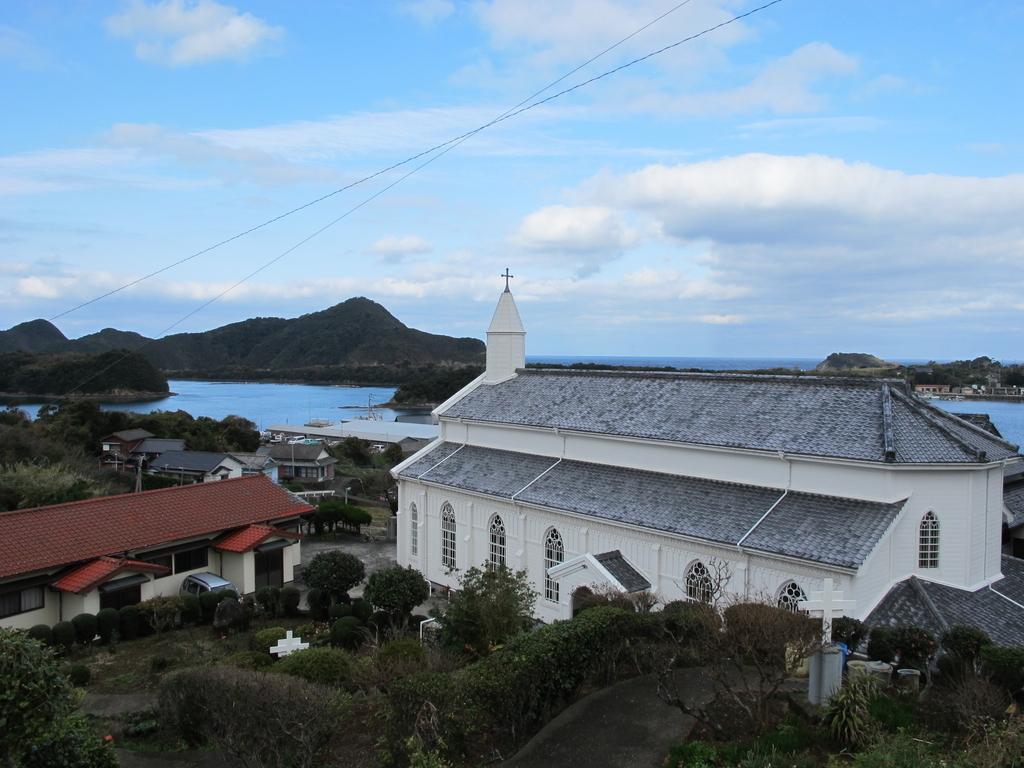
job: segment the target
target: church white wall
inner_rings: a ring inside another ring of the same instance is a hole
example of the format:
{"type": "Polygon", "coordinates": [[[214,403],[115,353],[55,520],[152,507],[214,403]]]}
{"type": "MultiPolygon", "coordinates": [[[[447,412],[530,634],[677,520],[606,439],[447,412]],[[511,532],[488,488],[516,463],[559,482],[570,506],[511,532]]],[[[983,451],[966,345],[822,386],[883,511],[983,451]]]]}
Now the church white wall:
{"type": "Polygon", "coordinates": [[[553,525],[563,537],[566,561],[583,554],[618,549],[649,581],[664,601],[686,599],[685,576],[688,568],[697,558],[707,564],[713,557],[728,563],[732,574],[726,590],[733,596],[776,599],[782,585],[794,578],[806,592],[822,589],[824,577],[832,576],[839,588],[849,588],[851,578],[843,572],[794,561],[787,561],[719,546],[613,525],[600,521],[520,505],[404,480],[399,483],[399,516],[397,554],[399,564],[415,566],[432,582],[453,588],[458,586],[458,573],[447,573],[441,567],[441,506],[448,501],[456,514],[457,567],[460,571],[485,563],[489,555],[489,524],[494,513],[500,514],[506,529],[506,549],[509,568],[526,570],[538,595],[536,616],[547,622],[571,616],[571,594],[564,588],[557,604],[544,599],[544,537],[553,525]],[[410,503],[416,502],[419,518],[417,555],[410,554],[410,503]]]}

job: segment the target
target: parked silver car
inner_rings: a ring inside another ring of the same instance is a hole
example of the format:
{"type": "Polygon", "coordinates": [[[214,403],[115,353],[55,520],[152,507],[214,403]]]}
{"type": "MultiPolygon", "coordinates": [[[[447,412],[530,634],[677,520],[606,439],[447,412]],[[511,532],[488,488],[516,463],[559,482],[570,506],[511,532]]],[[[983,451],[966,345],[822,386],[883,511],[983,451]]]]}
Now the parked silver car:
{"type": "Polygon", "coordinates": [[[197,596],[205,592],[211,591],[230,590],[240,594],[236,586],[231,582],[217,575],[207,572],[187,576],[181,583],[180,590],[180,595],[193,595],[197,596]]]}

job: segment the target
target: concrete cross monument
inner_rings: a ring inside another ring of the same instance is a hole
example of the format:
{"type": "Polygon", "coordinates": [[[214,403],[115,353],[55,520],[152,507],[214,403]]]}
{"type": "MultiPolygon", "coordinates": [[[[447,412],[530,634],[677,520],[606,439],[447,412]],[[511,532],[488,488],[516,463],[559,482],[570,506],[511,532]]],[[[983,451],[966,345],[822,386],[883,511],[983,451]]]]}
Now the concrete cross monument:
{"type": "Polygon", "coordinates": [[[808,684],[808,700],[815,705],[820,705],[827,701],[842,685],[842,655],[832,643],[832,619],[843,616],[844,612],[855,607],[855,601],[842,599],[842,592],[834,589],[833,578],[825,578],[822,591],[810,593],[812,598],[798,602],[798,608],[811,616],[821,616],[823,629],[823,647],[811,657],[808,684]]]}
{"type": "Polygon", "coordinates": [[[300,638],[294,638],[292,630],[286,631],[286,637],[279,640],[277,644],[269,648],[270,653],[279,657],[287,656],[297,651],[309,648],[309,643],[302,642],[300,638]]]}
{"type": "Polygon", "coordinates": [[[821,616],[823,629],[823,643],[830,646],[832,640],[832,620],[843,616],[845,611],[854,609],[856,602],[852,600],[843,600],[841,591],[833,590],[834,584],[832,577],[824,579],[823,591],[818,592],[812,592],[811,597],[798,603],[799,609],[814,617],[821,616]]]}

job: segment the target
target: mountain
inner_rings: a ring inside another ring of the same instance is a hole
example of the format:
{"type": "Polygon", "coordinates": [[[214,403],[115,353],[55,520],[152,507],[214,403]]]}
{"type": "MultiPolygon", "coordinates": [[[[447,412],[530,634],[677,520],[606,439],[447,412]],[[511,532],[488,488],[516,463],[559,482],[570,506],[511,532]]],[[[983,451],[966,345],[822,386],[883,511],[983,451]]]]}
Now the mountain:
{"type": "Polygon", "coordinates": [[[277,370],[306,369],[324,366],[377,366],[482,364],[485,352],[484,344],[479,340],[430,334],[409,328],[376,302],[361,297],[350,299],[327,309],[291,319],[261,317],[230,324],[205,332],[176,334],[152,341],[136,333],[109,328],[71,341],[46,320],[31,321],[0,332],[0,352],[9,351],[99,353],[116,349],[136,349],[146,344],[139,352],[161,370],[197,374],[212,370],[277,370]]]}
{"type": "Polygon", "coordinates": [[[864,369],[884,369],[897,367],[897,364],[890,363],[870,354],[862,353],[832,353],[823,361],[816,366],[815,371],[838,371],[864,369]]]}

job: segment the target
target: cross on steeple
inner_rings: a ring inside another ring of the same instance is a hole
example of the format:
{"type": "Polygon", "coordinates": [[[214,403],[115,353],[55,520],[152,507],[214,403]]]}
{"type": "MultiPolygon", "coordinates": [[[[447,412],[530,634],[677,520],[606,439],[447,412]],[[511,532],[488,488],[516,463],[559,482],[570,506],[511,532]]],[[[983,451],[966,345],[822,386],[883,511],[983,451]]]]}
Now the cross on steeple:
{"type": "Polygon", "coordinates": [[[507,266],[505,272],[499,277],[505,277],[506,283],[504,291],[510,293],[509,280],[515,277],[509,273],[511,272],[507,266]]]}

